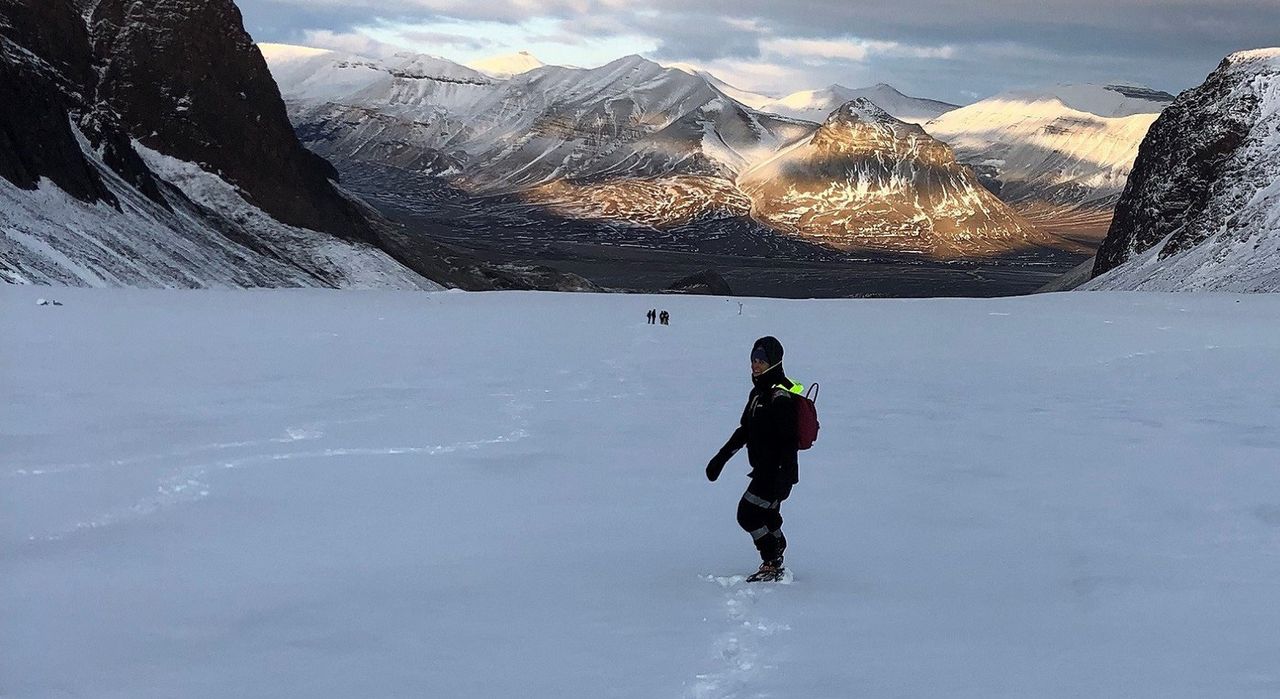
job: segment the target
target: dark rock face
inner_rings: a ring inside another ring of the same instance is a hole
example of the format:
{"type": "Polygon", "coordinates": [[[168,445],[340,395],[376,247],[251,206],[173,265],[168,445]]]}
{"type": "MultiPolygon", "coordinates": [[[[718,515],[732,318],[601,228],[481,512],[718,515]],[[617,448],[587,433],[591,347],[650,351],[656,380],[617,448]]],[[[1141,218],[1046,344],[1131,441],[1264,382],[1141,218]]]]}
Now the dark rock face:
{"type": "Polygon", "coordinates": [[[0,0],[0,33],[46,63],[56,72],[62,75],[70,86],[78,90],[93,83],[92,57],[89,47],[87,32],[79,10],[68,0],[0,0]]]}
{"type": "Polygon", "coordinates": [[[114,203],[114,199],[84,157],[71,129],[70,104],[59,87],[56,74],[35,64],[10,61],[7,56],[0,56],[0,175],[20,188],[31,190],[36,188],[41,178],[47,178],[74,197],[87,202],[106,201],[114,203]]]}
{"type": "Polygon", "coordinates": [[[71,128],[72,114],[92,74],[87,39],[82,21],[75,9],[65,0],[0,0],[0,175],[22,189],[35,189],[41,178],[47,178],[73,196],[86,202],[107,201],[114,204],[115,200],[83,155],[71,128]]]}
{"type": "Polygon", "coordinates": [[[97,96],[119,114],[123,127],[143,144],[216,173],[239,187],[251,202],[283,223],[368,242],[374,240],[360,211],[332,188],[336,173],[327,162],[303,148],[296,139],[277,88],[258,49],[244,29],[240,12],[231,0],[101,0],[90,19],[94,55],[101,69],[97,96]]]}
{"type": "Polygon", "coordinates": [[[1113,221],[1097,256],[1092,276],[1097,277],[1174,235],[1159,254],[1163,258],[1198,245],[1216,229],[1200,220],[1224,179],[1229,179],[1235,153],[1244,144],[1256,122],[1257,96],[1246,92],[1231,97],[1240,79],[1231,70],[1228,58],[1201,86],[1185,92],[1157,118],[1141,145],[1135,165],[1117,205],[1113,221]]]}
{"type": "Polygon", "coordinates": [[[726,280],[718,273],[713,270],[705,270],[676,281],[667,289],[685,293],[723,296],[732,296],[733,292],[726,280]]]}

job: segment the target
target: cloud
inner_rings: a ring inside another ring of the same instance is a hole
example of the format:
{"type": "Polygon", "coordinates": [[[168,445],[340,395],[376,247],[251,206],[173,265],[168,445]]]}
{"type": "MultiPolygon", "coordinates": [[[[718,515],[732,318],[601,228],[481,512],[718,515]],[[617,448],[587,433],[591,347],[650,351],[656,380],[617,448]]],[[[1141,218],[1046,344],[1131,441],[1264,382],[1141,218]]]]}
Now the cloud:
{"type": "Polygon", "coordinates": [[[241,6],[273,5],[315,9],[322,12],[337,8],[357,11],[365,17],[398,18],[429,20],[449,18],[457,20],[519,23],[534,17],[545,17],[566,19],[589,14],[612,14],[626,7],[626,3],[597,0],[241,0],[241,6]]]}
{"type": "Polygon", "coordinates": [[[363,33],[381,41],[398,42],[396,27],[414,44],[463,61],[488,48],[504,52],[528,47],[545,60],[591,66],[637,50],[659,59],[739,68],[735,72],[750,81],[747,66],[759,67],[758,84],[778,85],[780,77],[762,66],[777,66],[813,88],[840,76],[871,75],[877,81],[912,83],[944,99],[963,100],[965,91],[986,94],[1016,83],[1050,84],[1065,81],[1102,81],[1119,74],[1171,92],[1198,84],[1223,56],[1235,50],[1280,44],[1280,3],[1275,0],[1073,0],[1069,7],[1040,0],[898,0],[888,3],[877,0],[604,0],[239,0],[251,32],[260,41],[299,41],[308,30],[326,30],[338,35],[363,33]]]}
{"type": "Polygon", "coordinates": [[[749,59],[758,57],[761,52],[758,34],[737,29],[723,21],[714,19],[694,23],[684,24],[667,28],[661,33],[661,41],[655,55],[660,58],[702,59],[726,58],[740,58],[749,59]]]}
{"type": "Polygon", "coordinates": [[[906,45],[891,41],[871,41],[849,37],[837,40],[784,38],[770,39],[761,43],[762,49],[766,52],[780,56],[855,61],[863,61],[873,54],[919,58],[931,58],[946,59],[955,56],[955,48],[950,46],[928,47],[906,45]]]}
{"type": "Polygon", "coordinates": [[[847,41],[808,39],[775,39],[765,42],[764,48],[770,52],[783,56],[789,56],[807,58],[841,59],[852,61],[864,61],[868,54],[867,44],[847,41]]]}
{"type": "Polygon", "coordinates": [[[384,58],[405,50],[405,48],[378,41],[360,33],[340,33],[328,30],[306,30],[300,43],[307,46],[328,49],[373,58],[384,58]]]}
{"type": "Polygon", "coordinates": [[[483,38],[445,32],[407,30],[399,33],[404,39],[415,44],[430,44],[445,47],[456,47],[471,50],[486,50],[493,47],[493,42],[483,38]]]}

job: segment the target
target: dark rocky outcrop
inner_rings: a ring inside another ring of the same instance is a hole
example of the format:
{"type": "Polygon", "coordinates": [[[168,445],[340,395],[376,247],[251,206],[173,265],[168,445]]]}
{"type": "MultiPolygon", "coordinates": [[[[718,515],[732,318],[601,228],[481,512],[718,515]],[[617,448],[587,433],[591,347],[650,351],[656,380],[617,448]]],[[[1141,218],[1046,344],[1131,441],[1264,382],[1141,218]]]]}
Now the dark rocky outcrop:
{"type": "Polygon", "coordinates": [[[0,175],[22,189],[35,189],[42,178],[48,179],[73,196],[85,202],[115,201],[84,156],[71,127],[73,116],[92,77],[87,37],[82,20],[70,3],[62,0],[0,0],[0,175]]]}
{"type": "Polygon", "coordinates": [[[675,281],[667,290],[684,293],[723,296],[732,296],[733,292],[726,280],[718,273],[713,270],[705,270],[675,281]]]}
{"type": "Polygon", "coordinates": [[[1098,276],[1121,264],[1134,255],[1151,248],[1175,230],[1183,231],[1165,247],[1165,255],[1198,243],[1204,233],[1187,227],[1188,220],[1205,210],[1215,184],[1222,179],[1233,155],[1248,135],[1253,123],[1254,95],[1245,95],[1234,104],[1226,101],[1236,82],[1222,66],[1199,87],[1186,92],[1162,112],[1141,144],[1134,168],[1119,201],[1107,236],[1097,254],[1093,275],[1098,276]]]}
{"type": "Polygon", "coordinates": [[[119,116],[125,129],[146,146],[216,173],[239,187],[251,202],[283,223],[373,243],[365,216],[332,186],[337,174],[327,162],[303,148],[294,134],[277,87],[262,56],[245,29],[240,12],[231,0],[100,0],[90,18],[92,47],[101,77],[96,93],[119,116]]]}

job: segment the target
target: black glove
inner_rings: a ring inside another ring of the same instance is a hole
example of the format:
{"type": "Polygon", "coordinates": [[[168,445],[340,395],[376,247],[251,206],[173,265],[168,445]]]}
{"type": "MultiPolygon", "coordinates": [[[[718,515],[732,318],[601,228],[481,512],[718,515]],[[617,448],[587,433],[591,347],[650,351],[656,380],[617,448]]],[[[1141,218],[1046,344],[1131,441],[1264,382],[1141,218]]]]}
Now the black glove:
{"type": "Polygon", "coordinates": [[[715,455],[709,462],[706,468],[706,473],[708,480],[713,482],[717,480],[724,467],[733,454],[732,452],[726,452],[722,450],[715,455]]]}

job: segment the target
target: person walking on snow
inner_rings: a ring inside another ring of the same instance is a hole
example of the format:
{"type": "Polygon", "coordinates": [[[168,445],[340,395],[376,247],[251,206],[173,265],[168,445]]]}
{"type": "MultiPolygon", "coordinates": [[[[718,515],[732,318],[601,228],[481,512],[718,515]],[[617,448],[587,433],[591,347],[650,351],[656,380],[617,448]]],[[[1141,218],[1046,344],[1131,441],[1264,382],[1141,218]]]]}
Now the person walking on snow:
{"type": "Polygon", "coordinates": [[[780,507],[798,481],[798,421],[794,399],[804,388],[786,377],[782,365],[783,347],[775,337],[767,336],[755,341],[750,354],[753,385],[737,429],[706,467],[707,478],[714,483],[732,456],[746,445],[751,468],[749,484],[738,505],[737,522],[751,536],[762,560],[759,570],[747,578],[749,582],[778,580],[784,571],[783,556],[787,543],[782,531],[780,507]]]}

